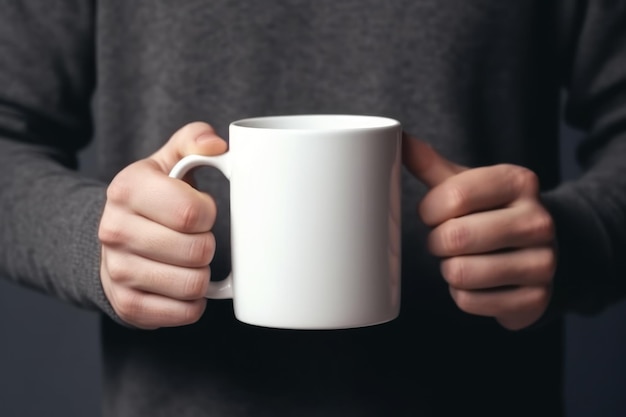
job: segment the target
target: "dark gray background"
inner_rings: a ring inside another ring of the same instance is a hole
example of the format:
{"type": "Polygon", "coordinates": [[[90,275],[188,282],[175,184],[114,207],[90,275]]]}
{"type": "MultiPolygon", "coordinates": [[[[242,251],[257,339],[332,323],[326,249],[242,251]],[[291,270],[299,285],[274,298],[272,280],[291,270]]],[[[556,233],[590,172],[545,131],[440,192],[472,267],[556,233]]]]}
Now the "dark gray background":
{"type": "MultiPolygon", "coordinates": [[[[51,298],[0,280],[0,416],[7,417],[63,416],[68,417],[100,415],[100,383],[101,365],[99,355],[99,332],[97,314],[80,310],[51,298]]],[[[591,318],[573,316],[567,318],[566,371],[566,397],[569,417],[597,416],[612,417],[626,417],[626,398],[624,394],[626,383],[626,302],[609,309],[601,315],[591,318]]],[[[563,138],[564,175],[573,178],[579,172],[573,161],[573,148],[580,135],[565,128],[563,138]]],[[[87,151],[83,158],[87,163],[92,160],[91,151],[87,151]]]]}

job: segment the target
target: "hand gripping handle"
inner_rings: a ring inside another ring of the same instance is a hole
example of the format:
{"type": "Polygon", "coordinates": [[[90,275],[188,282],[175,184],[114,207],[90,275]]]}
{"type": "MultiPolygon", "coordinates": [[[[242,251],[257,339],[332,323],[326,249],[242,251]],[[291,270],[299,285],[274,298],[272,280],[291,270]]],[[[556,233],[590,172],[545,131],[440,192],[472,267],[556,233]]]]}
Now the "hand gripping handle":
{"type": "MultiPolygon", "coordinates": [[[[169,175],[172,178],[182,179],[189,171],[197,167],[204,166],[210,166],[218,169],[223,173],[226,178],[230,180],[230,156],[228,151],[227,153],[217,156],[212,156],[190,155],[183,158],[174,166],[169,175]]],[[[211,282],[205,295],[206,298],[215,299],[226,299],[233,298],[232,283],[232,271],[224,280],[220,281],[211,282]]]]}

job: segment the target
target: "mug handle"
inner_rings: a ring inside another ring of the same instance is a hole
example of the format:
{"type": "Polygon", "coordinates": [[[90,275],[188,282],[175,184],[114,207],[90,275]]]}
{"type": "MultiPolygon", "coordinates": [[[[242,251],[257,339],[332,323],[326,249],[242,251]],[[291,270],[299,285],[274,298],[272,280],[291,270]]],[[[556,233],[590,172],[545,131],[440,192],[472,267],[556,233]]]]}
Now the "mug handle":
{"type": "MultiPolygon", "coordinates": [[[[192,169],[202,166],[208,166],[216,168],[222,172],[226,178],[230,180],[230,158],[229,151],[221,155],[215,156],[189,155],[180,160],[172,169],[168,176],[172,178],[181,179],[192,169]]],[[[205,296],[206,298],[215,299],[233,299],[232,278],[232,270],[224,280],[211,282],[205,296]]]]}

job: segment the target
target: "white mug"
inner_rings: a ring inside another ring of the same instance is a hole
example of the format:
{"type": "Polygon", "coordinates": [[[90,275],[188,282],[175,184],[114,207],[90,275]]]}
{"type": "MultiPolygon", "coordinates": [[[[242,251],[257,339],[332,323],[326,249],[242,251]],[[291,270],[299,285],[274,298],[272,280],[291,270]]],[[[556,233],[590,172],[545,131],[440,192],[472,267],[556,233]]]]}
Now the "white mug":
{"type": "Polygon", "coordinates": [[[193,155],[185,157],[171,170],[170,177],[182,178],[189,170],[199,166],[211,166],[219,169],[230,180],[232,255],[232,272],[225,280],[211,283],[207,298],[233,298],[236,319],[246,323],[267,327],[297,329],[342,329],[379,324],[397,318],[400,306],[400,232],[401,124],[395,120],[383,117],[350,115],[294,115],[244,119],[230,124],[229,152],[215,157],[193,155]]]}

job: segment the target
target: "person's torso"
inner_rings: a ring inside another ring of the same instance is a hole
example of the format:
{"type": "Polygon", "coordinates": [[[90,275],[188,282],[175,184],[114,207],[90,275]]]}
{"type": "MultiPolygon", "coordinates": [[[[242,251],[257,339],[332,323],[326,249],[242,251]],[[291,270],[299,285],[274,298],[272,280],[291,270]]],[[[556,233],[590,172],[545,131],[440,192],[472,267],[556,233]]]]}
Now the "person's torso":
{"type": "MultiPolygon", "coordinates": [[[[155,151],[183,124],[199,119],[210,123],[227,140],[229,122],[246,117],[298,113],[346,113],[383,115],[399,119],[407,132],[429,142],[451,160],[470,166],[507,162],[524,165],[538,172],[545,188],[554,186],[558,179],[558,94],[556,41],[553,37],[554,11],[549,2],[457,1],[244,1],[240,2],[191,0],[183,2],[147,1],[98,2],[96,21],[96,64],[98,81],[94,105],[94,121],[102,178],[109,179],[126,165],[155,151]]],[[[522,411],[536,415],[559,408],[561,388],[561,337],[558,324],[515,334],[502,329],[491,319],[468,316],[456,308],[439,273],[438,260],[428,254],[424,244],[428,230],[419,222],[415,208],[426,189],[406,173],[403,179],[403,254],[402,313],[395,322],[373,328],[332,332],[294,332],[255,328],[235,322],[229,302],[210,302],[205,316],[197,325],[148,333],[129,330],[104,322],[106,391],[109,415],[168,415],[176,409],[183,415],[281,415],[359,415],[405,415],[468,408],[487,416],[504,404],[515,408],[503,416],[522,411]]],[[[230,253],[227,181],[215,172],[201,173],[200,187],[216,197],[220,211],[215,231],[218,244],[213,270],[219,278],[228,272],[230,253]]]]}

